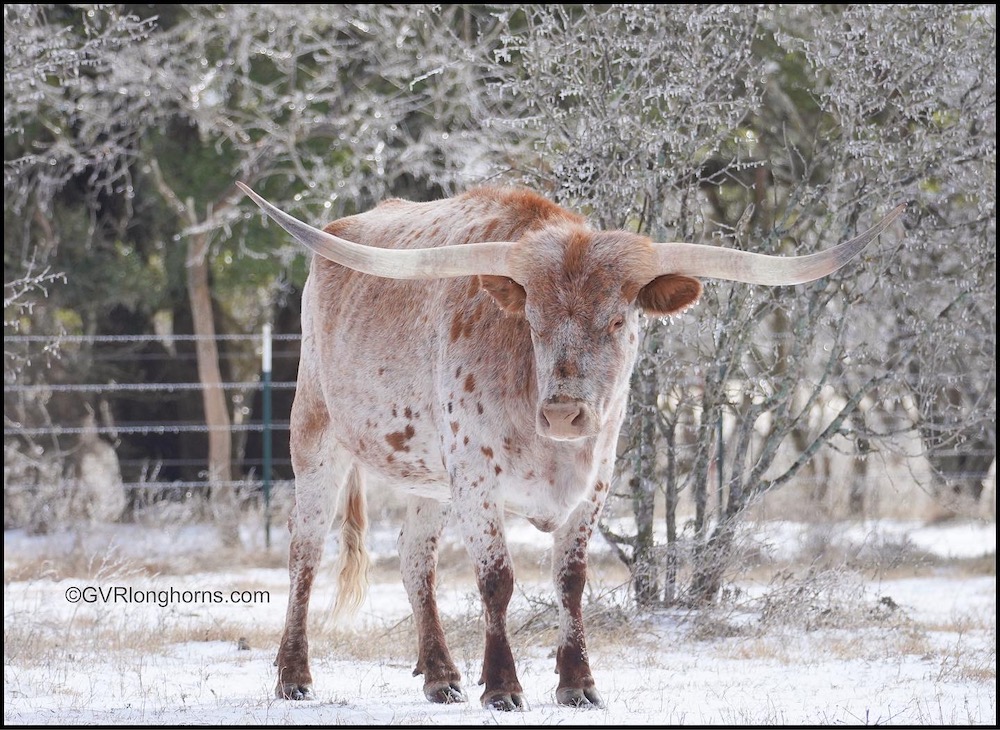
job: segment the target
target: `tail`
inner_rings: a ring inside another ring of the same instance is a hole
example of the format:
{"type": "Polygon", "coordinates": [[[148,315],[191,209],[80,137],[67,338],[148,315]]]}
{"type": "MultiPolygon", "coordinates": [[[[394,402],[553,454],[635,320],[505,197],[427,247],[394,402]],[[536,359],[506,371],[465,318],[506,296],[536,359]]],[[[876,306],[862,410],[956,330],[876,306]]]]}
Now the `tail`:
{"type": "Polygon", "coordinates": [[[339,565],[339,588],[332,614],[336,620],[353,617],[363,604],[368,588],[368,574],[371,563],[365,544],[365,537],[368,525],[366,496],[363,477],[357,465],[352,465],[345,489],[339,565]]]}

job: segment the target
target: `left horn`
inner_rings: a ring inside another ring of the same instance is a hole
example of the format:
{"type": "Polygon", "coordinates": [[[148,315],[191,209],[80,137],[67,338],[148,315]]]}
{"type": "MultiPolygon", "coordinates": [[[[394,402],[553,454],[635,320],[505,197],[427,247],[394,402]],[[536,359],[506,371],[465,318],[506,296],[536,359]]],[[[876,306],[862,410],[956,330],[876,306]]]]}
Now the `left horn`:
{"type": "Polygon", "coordinates": [[[700,244],[665,242],[652,244],[656,253],[658,275],[671,273],[696,277],[711,278],[774,286],[801,284],[829,275],[843,266],[857,255],[904,212],[906,205],[901,203],[877,224],[858,236],[829,250],[808,255],[787,257],[767,255],[700,244]]]}
{"type": "Polygon", "coordinates": [[[510,276],[507,255],[513,246],[513,242],[487,242],[421,249],[388,249],[363,245],[343,239],[308,225],[272,205],[240,181],[238,186],[268,215],[300,242],[322,257],[360,272],[395,279],[429,279],[481,275],[510,276]]]}

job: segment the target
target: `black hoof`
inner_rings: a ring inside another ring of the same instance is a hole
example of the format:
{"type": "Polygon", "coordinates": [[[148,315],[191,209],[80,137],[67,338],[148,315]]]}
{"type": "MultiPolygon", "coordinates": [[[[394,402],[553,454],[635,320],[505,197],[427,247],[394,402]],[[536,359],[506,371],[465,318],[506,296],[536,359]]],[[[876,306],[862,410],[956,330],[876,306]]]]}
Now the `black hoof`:
{"type": "Polygon", "coordinates": [[[522,694],[518,692],[512,692],[508,693],[500,691],[490,693],[485,693],[482,698],[482,704],[484,708],[507,712],[527,709],[526,703],[522,694]]]}
{"type": "Polygon", "coordinates": [[[315,699],[311,684],[288,682],[278,684],[275,693],[279,699],[300,700],[311,700],[315,699]]]}
{"type": "Polygon", "coordinates": [[[467,699],[460,685],[456,682],[449,682],[447,683],[437,683],[425,685],[424,690],[425,696],[430,702],[444,704],[448,704],[462,702],[466,702],[467,699]]]}
{"type": "Polygon", "coordinates": [[[605,705],[600,695],[595,688],[578,688],[564,687],[557,690],[556,697],[558,704],[565,705],[584,709],[605,708],[605,705]]]}

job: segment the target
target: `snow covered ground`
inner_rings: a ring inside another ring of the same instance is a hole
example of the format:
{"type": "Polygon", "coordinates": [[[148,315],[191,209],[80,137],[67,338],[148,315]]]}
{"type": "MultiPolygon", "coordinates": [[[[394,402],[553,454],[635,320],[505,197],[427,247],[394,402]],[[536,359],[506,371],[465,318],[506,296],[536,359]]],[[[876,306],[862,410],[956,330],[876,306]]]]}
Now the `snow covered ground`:
{"type": "Polygon", "coordinates": [[[478,702],[482,639],[477,594],[458,550],[444,559],[440,579],[445,626],[471,702],[446,707],[424,702],[420,678],[411,677],[416,641],[404,589],[392,570],[394,529],[375,528],[368,544],[382,562],[355,628],[337,628],[322,619],[333,598],[334,537],[313,600],[312,648],[317,700],[297,703],[273,699],[274,659],[288,593],[279,544],[262,560],[257,548],[245,567],[225,567],[210,532],[196,527],[155,528],[121,525],[40,538],[9,530],[4,535],[4,724],[310,724],[496,725],[865,724],[996,725],[996,591],[995,564],[996,524],[971,521],[934,526],[896,521],[819,527],[778,522],[753,525],[752,534],[770,561],[814,551],[819,529],[824,544],[857,556],[867,549],[895,555],[910,549],[941,558],[981,559],[979,570],[935,560],[929,569],[902,562],[875,570],[859,557],[858,567],[742,578],[732,600],[710,613],[674,610],[639,616],[628,608],[627,591],[604,546],[596,544],[588,617],[592,667],[607,709],[582,711],[555,705],[552,590],[545,576],[545,537],[521,523],[510,524],[520,577],[511,612],[512,642],[530,709],[507,714],[482,709],[478,702]],[[190,600],[196,591],[219,592],[225,602],[190,600]]]}

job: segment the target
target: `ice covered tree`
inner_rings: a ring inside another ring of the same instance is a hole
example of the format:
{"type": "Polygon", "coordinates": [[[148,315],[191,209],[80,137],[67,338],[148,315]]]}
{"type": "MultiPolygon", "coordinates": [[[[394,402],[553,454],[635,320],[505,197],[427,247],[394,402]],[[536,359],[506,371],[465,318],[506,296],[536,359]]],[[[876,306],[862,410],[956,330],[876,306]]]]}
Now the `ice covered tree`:
{"type": "MultiPolygon", "coordinates": [[[[263,228],[252,206],[242,206],[234,181],[245,180],[300,216],[320,222],[369,207],[389,194],[421,198],[452,191],[475,173],[475,144],[468,134],[476,97],[470,75],[482,70],[468,61],[464,39],[478,38],[479,27],[466,7],[335,5],[331,6],[144,6],[141,20],[118,6],[13,6],[6,8],[5,159],[5,210],[21,218],[4,217],[8,242],[17,239],[25,271],[45,271],[38,258],[76,262],[53,301],[24,295],[27,276],[13,281],[5,298],[41,305],[29,319],[37,331],[47,331],[72,306],[71,327],[97,334],[125,324],[120,308],[110,323],[111,302],[126,304],[148,328],[157,316],[160,329],[176,331],[189,325],[197,338],[198,379],[203,383],[202,406],[208,432],[208,471],[220,499],[232,497],[233,441],[229,426],[233,405],[220,386],[223,375],[214,337],[223,321],[246,332],[270,316],[289,279],[302,279],[305,256],[274,229],[263,228]],[[99,281],[104,291],[83,295],[99,281]],[[51,201],[58,201],[59,214],[50,215],[51,201]],[[60,245],[39,245],[50,237],[60,245]]],[[[218,512],[232,516],[237,512],[227,502],[218,512]]]]}
{"type": "MultiPolygon", "coordinates": [[[[71,232],[85,247],[101,223],[101,197],[128,182],[138,128],[127,122],[130,104],[124,97],[109,93],[98,108],[88,108],[81,100],[91,97],[123,48],[146,37],[150,24],[111,6],[95,6],[81,10],[64,6],[13,4],[4,6],[5,55],[4,74],[4,328],[5,334],[33,334],[42,338],[32,352],[5,341],[4,368],[5,386],[33,382],[59,352],[59,343],[54,334],[58,321],[44,304],[51,290],[64,286],[69,276],[57,253],[71,232]],[[81,190],[76,214],[68,221],[59,199],[69,187],[81,190]]],[[[36,529],[45,529],[51,521],[48,499],[73,448],[61,438],[37,438],[28,426],[51,421],[47,397],[27,392],[5,393],[5,485],[8,475],[30,474],[50,488],[41,496],[39,509],[29,509],[29,518],[36,529]]],[[[5,525],[10,502],[5,493],[5,525]]]]}
{"type": "Polygon", "coordinates": [[[798,254],[829,247],[850,236],[899,202],[910,204],[906,220],[856,266],[810,286],[769,290],[711,282],[699,307],[672,322],[648,322],[633,388],[633,404],[620,488],[633,519],[627,531],[607,521],[603,531],[631,569],[639,603],[713,600],[731,563],[735,528],[747,505],[798,476],[816,454],[839,438],[858,447],[858,465],[870,449],[898,449],[901,435],[918,429],[932,461],[939,446],[982,456],[972,470],[983,474],[995,451],[995,88],[995,13],[986,6],[615,6],[527,6],[511,18],[497,95],[518,109],[512,119],[497,122],[518,140],[523,178],[590,214],[599,225],[629,228],[660,240],[706,240],[768,253],[798,254]],[[660,493],[666,505],[666,542],[654,538],[654,506],[660,493]],[[677,501],[686,490],[696,510],[689,530],[677,521],[677,501]]]}

